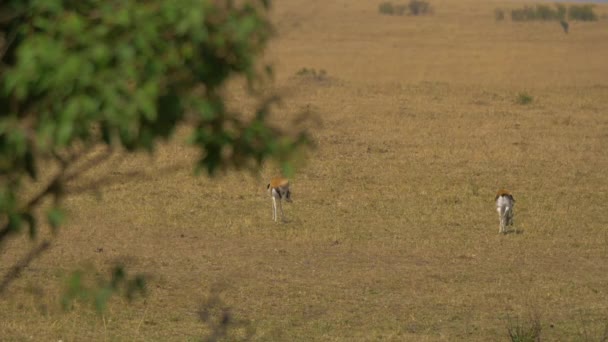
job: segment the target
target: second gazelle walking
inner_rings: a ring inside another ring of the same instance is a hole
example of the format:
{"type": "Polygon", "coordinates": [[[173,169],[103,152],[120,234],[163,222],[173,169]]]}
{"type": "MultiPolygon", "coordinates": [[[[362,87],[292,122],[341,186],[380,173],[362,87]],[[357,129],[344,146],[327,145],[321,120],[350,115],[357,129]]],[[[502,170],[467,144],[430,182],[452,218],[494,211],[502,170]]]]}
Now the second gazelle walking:
{"type": "Polygon", "coordinates": [[[280,211],[281,215],[281,220],[284,221],[284,216],[281,202],[283,198],[287,202],[292,202],[291,196],[291,192],[289,188],[289,183],[288,179],[281,177],[276,177],[278,178],[273,178],[267,186],[267,190],[271,196],[273,205],[273,220],[278,223],[277,206],[280,211]]]}
{"type": "Polygon", "coordinates": [[[515,200],[513,196],[508,190],[502,189],[497,192],[495,199],[496,203],[496,207],[500,220],[499,233],[507,234],[507,226],[513,226],[513,209],[515,202],[515,200]]]}

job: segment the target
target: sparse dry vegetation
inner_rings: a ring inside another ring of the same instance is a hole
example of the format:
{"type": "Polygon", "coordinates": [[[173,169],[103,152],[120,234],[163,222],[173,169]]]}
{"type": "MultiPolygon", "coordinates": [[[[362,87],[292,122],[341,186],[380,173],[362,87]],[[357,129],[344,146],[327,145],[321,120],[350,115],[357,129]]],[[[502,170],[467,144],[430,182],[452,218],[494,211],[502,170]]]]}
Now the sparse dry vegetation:
{"type": "Polygon", "coordinates": [[[432,13],[432,9],[431,5],[427,1],[421,0],[410,0],[409,4],[408,2],[409,13],[414,16],[430,14],[432,13]]]}
{"type": "Polygon", "coordinates": [[[516,102],[521,105],[526,105],[532,103],[534,99],[533,96],[532,96],[526,92],[519,92],[517,96],[516,102]]]}
{"type": "Polygon", "coordinates": [[[584,4],[580,5],[570,5],[568,12],[568,17],[570,20],[589,21],[594,21],[598,20],[598,16],[594,10],[594,5],[590,4],[584,4]]]}
{"type": "Polygon", "coordinates": [[[534,6],[524,6],[523,8],[513,9],[511,12],[511,17],[513,21],[524,21],[539,20],[543,21],[554,20],[561,20],[565,19],[565,6],[557,3],[554,9],[552,6],[542,4],[538,4],[534,6]]]}
{"type": "Polygon", "coordinates": [[[415,16],[431,14],[432,10],[431,4],[426,1],[422,0],[411,0],[406,4],[395,4],[389,1],[382,2],[378,7],[378,11],[382,14],[387,15],[396,15],[400,16],[405,14],[409,14],[415,16]]]}
{"type": "Polygon", "coordinates": [[[509,337],[511,342],[540,342],[541,340],[542,325],[540,317],[537,315],[522,319],[523,318],[514,319],[510,319],[508,323],[507,329],[509,337]]]}
{"type": "MultiPolygon", "coordinates": [[[[608,316],[608,243],[606,205],[608,198],[608,101],[608,44],[608,31],[602,21],[581,24],[567,36],[556,30],[556,25],[496,23],[491,13],[496,7],[511,8],[521,5],[480,0],[442,1],[434,16],[412,20],[386,20],[368,0],[330,1],[282,0],[273,2],[278,34],[266,56],[276,63],[276,86],[285,94],[281,105],[273,110],[273,122],[290,122],[303,106],[312,106],[323,122],[310,135],[316,146],[291,180],[294,204],[286,212],[288,223],[274,224],[264,182],[280,170],[269,164],[258,175],[231,173],[211,179],[193,176],[190,161],[199,155],[174,141],[160,146],[156,154],[114,158],[90,171],[91,175],[108,174],[112,182],[97,193],[81,193],[66,201],[68,221],[47,253],[28,267],[0,299],[0,336],[8,341],[197,341],[210,336],[258,341],[504,341],[510,339],[504,317],[517,317],[531,305],[540,313],[543,341],[581,341],[581,317],[590,336],[600,336],[608,316]],[[147,297],[130,303],[119,296],[111,299],[103,316],[76,300],[71,311],[62,313],[59,302],[69,270],[84,268],[104,272],[120,259],[131,272],[150,274],[147,297]],[[516,225],[521,234],[498,235],[494,193],[500,187],[510,188],[517,198],[516,225]],[[303,78],[319,75],[322,69],[340,82],[301,82],[303,78]],[[518,105],[516,96],[524,90],[534,98],[532,105],[518,105]],[[234,328],[220,324],[227,318],[234,328]],[[305,77],[296,74],[308,66],[305,77]]],[[[25,236],[2,250],[2,273],[32,244],[25,236]]],[[[240,84],[232,84],[227,92],[238,110],[251,106],[240,84]]],[[[596,5],[598,14],[607,11],[606,5],[596,5]]],[[[185,139],[187,132],[179,132],[176,139],[185,139]]]]}
{"type": "Polygon", "coordinates": [[[327,78],[327,73],[324,69],[320,69],[319,71],[313,68],[302,68],[297,71],[296,75],[300,77],[307,77],[319,80],[322,80],[327,78]]]}
{"type": "Polygon", "coordinates": [[[406,13],[407,7],[406,5],[400,4],[393,4],[393,3],[389,1],[385,1],[379,5],[379,11],[381,14],[390,15],[403,15],[406,13]]]}
{"type": "MultiPolygon", "coordinates": [[[[553,5],[539,4],[532,6],[526,5],[522,7],[511,10],[511,20],[516,21],[562,21],[566,19],[581,21],[594,21],[598,20],[598,16],[594,10],[594,5],[588,4],[566,6],[565,4],[557,3],[553,5]]],[[[495,16],[497,15],[495,11],[495,16]]]]}
{"type": "Polygon", "coordinates": [[[503,9],[497,8],[496,8],[494,12],[495,16],[495,18],[497,21],[501,21],[505,19],[505,11],[503,9]]]}

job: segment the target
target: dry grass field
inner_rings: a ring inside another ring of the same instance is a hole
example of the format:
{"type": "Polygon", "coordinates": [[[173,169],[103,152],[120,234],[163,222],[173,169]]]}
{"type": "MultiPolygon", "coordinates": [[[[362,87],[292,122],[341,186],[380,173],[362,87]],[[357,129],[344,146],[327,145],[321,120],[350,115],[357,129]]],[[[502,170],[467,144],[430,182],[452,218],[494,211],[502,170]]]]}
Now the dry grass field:
{"type": "MultiPolygon", "coordinates": [[[[229,307],[235,321],[226,340],[248,337],[256,341],[508,341],[507,327],[540,321],[543,341],[600,341],[608,322],[608,18],[592,23],[572,22],[567,36],[557,22],[514,23],[509,20],[495,22],[494,9],[522,7],[523,2],[433,0],[434,15],[421,17],[380,15],[377,1],[361,0],[275,0],[274,15],[279,34],[267,56],[276,66],[276,85],[285,97],[274,118],[288,121],[306,107],[314,112],[320,123],[313,126],[312,136],[316,145],[291,179],[294,203],[283,205],[288,223],[274,224],[265,185],[279,170],[270,164],[257,175],[234,172],[213,179],[193,176],[191,161],[197,154],[183,146],[181,135],[153,156],[118,158],[93,170],[91,175],[108,175],[112,181],[100,194],[81,194],[67,199],[69,218],[49,252],[34,262],[0,300],[0,341],[198,341],[209,333],[209,324],[201,323],[197,311],[209,298],[218,300],[213,308],[229,307]],[[73,310],[64,314],[58,304],[68,271],[80,268],[105,272],[117,261],[125,262],[129,271],[150,274],[148,295],[130,304],[115,296],[102,316],[86,304],[77,302],[73,310]],[[493,193],[503,186],[515,193],[515,233],[499,236],[493,193]],[[527,104],[517,103],[523,93],[533,100],[527,104]],[[304,68],[317,70],[317,76],[300,72],[304,68]]],[[[1,251],[3,274],[31,243],[24,237],[1,251]]],[[[231,95],[237,108],[247,108],[248,102],[236,89],[231,95]]],[[[597,5],[598,13],[608,13],[608,6],[597,5]]]]}

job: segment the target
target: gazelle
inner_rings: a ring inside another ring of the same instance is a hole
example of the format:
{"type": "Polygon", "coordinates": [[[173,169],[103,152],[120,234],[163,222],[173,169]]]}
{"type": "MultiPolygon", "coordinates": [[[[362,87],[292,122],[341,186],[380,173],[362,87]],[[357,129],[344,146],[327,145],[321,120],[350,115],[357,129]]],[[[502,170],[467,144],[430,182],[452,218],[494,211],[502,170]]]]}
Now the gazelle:
{"type": "Polygon", "coordinates": [[[513,209],[515,201],[512,194],[508,190],[502,189],[496,193],[495,199],[497,211],[500,219],[499,233],[507,233],[506,228],[508,225],[513,226],[513,209]]]}
{"type": "Polygon", "coordinates": [[[278,223],[277,209],[277,205],[281,214],[281,220],[284,221],[284,216],[281,203],[283,198],[288,202],[292,203],[291,196],[291,192],[289,188],[289,183],[288,179],[280,177],[276,177],[278,178],[273,178],[267,186],[267,189],[272,198],[273,208],[273,220],[278,223]]]}

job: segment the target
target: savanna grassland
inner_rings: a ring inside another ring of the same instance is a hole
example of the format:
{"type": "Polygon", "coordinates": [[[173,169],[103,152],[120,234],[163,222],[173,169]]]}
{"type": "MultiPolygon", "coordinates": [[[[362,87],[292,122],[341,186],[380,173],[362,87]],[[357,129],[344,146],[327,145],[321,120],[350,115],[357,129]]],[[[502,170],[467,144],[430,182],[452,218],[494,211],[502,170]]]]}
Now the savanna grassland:
{"type": "MultiPolygon", "coordinates": [[[[201,323],[197,311],[206,303],[214,309],[229,308],[235,323],[229,326],[229,341],[247,335],[255,341],[507,341],[509,326],[541,322],[543,341],[600,341],[608,320],[608,152],[608,18],[591,23],[570,22],[570,33],[565,35],[557,21],[518,23],[494,20],[494,9],[521,7],[523,2],[465,1],[431,1],[435,13],[422,17],[380,15],[377,2],[366,0],[275,0],[274,19],[279,32],[267,55],[276,67],[276,87],[284,99],[273,115],[286,123],[304,111],[311,113],[311,136],[316,145],[292,177],[293,205],[283,205],[288,223],[276,224],[271,221],[271,203],[265,191],[266,181],[279,170],[270,164],[257,175],[233,172],[212,179],[193,176],[191,164],[197,153],[182,146],[183,133],[153,156],[117,157],[91,171],[90,176],[107,175],[109,182],[99,193],[83,193],[67,198],[68,221],[48,252],[29,266],[0,301],[0,340],[14,341],[196,341],[207,335],[212,324],[201,323]],[[62,313],[59,302],[68,272],[79,268],[103,273],[120,260],[131,271],[149,274],[148,295],[131,303],[115,296],[102,316],[97,314],[88,303],[76,302],[72,312],[62,313]],[[515,198],[515,233],[499,235],[493,193],[502,186],[512,190],[515,198]]],[[[24,237],[2,250],[3,274],[31,243],[24,237]]],[[[236,109],[247,109],[250,103],[239,87],[227,93],[236,109]]],[[[594,8],[600,14],[608,13],[605,4],[594,8]]]]}

